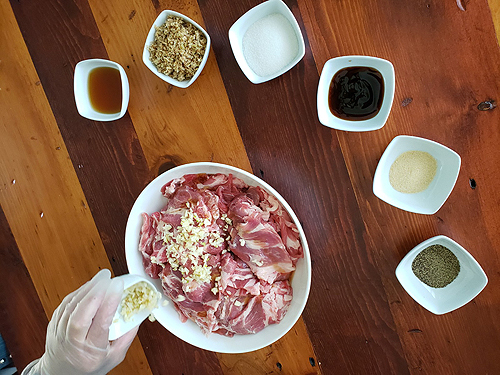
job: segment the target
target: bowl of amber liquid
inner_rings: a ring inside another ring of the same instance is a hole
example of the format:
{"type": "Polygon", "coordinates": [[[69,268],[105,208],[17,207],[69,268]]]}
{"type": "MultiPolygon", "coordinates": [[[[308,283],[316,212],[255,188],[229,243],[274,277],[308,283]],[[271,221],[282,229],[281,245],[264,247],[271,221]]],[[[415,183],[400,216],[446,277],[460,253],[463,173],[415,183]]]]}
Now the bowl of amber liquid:
{"type": "Polygon", "coordinates": [[[386,122],[392,106],[395,88],[395,78],[394,67],[389,61],[379,58],[367,56],[343,56],[328,60],[323,67],[318,86],[317,99],[317,109],[320,122],[324,125],[335,129],[347,131],[370,131],[382,128],[386,122]]]}
{"type": "Polygon", "coordinates": [[[102,121],[111,121],[116,120],[124,116],[127,110],[129,99],[129,85],[126,73],[119,63],[102,59],[89,59],[81,61],[76,65],[74,75],[74,92],[77,109],[80,115],[91,120],[102,121]]]}

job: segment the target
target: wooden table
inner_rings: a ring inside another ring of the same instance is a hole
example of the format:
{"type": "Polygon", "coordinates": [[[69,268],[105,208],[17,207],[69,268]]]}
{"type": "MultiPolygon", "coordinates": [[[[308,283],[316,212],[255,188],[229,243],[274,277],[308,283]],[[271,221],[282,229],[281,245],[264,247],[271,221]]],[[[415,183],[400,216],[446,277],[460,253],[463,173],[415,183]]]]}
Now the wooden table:
{"type": "Polygon", "coordinates": [[[301,220],[309,242],[313,265],[312,289],[303,316],[285,337],[262,350],[237,356],[204,351],[183,342],[156,323],[145,322],[123,363],[113,374],[500,374],[500,173],[500,109],[479,111],[479,103],[499,99],[500,55],[493,23],[500,27],[499,2],[465,1],[466,11],[459,10],[454,0],[375,1],[287,0],[303,31],[307,54],[297,66],[279,78],[257,86],[247,81],[232,55],[227,34],[230,25],[259,0],[63,0],[26,1],[4,0],[0,2],[0,282],[0,329],[19,369],[43,353],[47,321],[64,296],[88,280],[100,268],[111,268],[116,275],[127,272],[124,250],[124,231],[129,210],[144,186],[162,171],[192,161],[216,161],[252,171],[277,189],[289,202],[301,220]],[[425,216],[402,211],[383,202],[372,194],[372,179],[378,161],[388,143],[399,134],[417,135],[443,143],[461,154],[462,165],[457,184],[444,206],[435,215],[425,216]],[[349,54],[375,55],[392,61],[396,71],[396,91],[391,115],[382,130],[363,133],[335,131],[319,124],[316,111],[316,90],[322,66],[329,58],[349,54]],[[402,288],[393,273],[400,260],[413,246],[437,234],[448,235],[469,250],[483,267],[490,280],[485,290],[468,305],[443,316],[434,315],[417,304],[402,288]],[[153,75],[140,60],[145,36],[156,15],[164,9],[179,10],[204,26],[212,38],[212,51],[200,78],[188,89],[173,88],[153,75]],[[76,62],[89,58],[106,58],[120,63],[128,74],[131,92],[128,114],[118,121],[101,124],[78,116],[73,95],[73,73],[76,62]]]}

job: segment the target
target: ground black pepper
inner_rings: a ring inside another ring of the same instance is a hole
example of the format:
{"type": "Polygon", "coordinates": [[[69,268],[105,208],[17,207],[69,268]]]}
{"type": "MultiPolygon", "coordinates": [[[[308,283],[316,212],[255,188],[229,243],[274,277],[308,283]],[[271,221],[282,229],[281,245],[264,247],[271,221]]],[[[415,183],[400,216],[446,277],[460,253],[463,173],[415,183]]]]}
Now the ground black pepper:
{"type": "Polygon", "coordinates": [[[431,245],[420,252],[415,258],[412,263],[412,270],[417,277],[424,283],[435,288],[441,288],[446,286],[452,282],[458,275],[460,271],[460,263],[454,253],[444,246],[440,245],[431,245]]]}

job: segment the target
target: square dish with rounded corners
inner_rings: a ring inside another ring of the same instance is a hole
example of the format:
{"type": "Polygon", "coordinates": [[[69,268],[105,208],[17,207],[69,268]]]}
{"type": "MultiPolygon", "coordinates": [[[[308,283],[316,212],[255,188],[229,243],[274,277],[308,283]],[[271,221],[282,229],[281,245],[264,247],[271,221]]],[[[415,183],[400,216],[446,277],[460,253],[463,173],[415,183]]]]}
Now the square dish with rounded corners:
{"type": "Polygon", "coordinates": [[[399,281],[408,294],[417,302],[432,313],[439,315],[447,313],[465,305],[478,295],[484,288],[487,284],[488,280],[486,275],[479,264],[467,250],[451,239],[442,235],[440,235],[429,239],[421,243],[411,250],[402,260],[399,264],[396,270],[396,275],[399,281]],[[444,246],[454,253],[458,259],[460,264],[460,271],[456,279],[446,286],[442,288],[433,288],[420,281],[415,275],[412,270],[412,263],[415,258],[423,249],[436,244],[444,246]]]}
{"type": "Polygon", "coordinates": [[[114,121],[124,116],[127,110],[129,99],[129,82],[125,71],[121,65],[113,61],[102,59],[88,59],[80,61],[75,67],[74,76],[74,93],[77,109],[80,115],[91,120],[100,121],[114,121]],[[119,70],[120,74],[122,90],[122,102],[120,112],[111,114],[102,113],[93,109],[90,99],[88,85],[89,75],[92,70],[101,67],[110,67],[119,70]]]}
{"type": "Polygon", "coordinates": [[[229,38],[231,47],[236,60],[244,74],[252,83],[257,84],[271,80],[283,74],[295,66],[303,57],[305,53],[305,46],[303,37],[299,26],[293,14],[285,3],[280,0],[268,0],[252,8],[243,15],[233,24],[229,30],[229,38]],[[249,27],[259,20],[274,13],[278,13],[284,16],[290,23],[296,35],[298,43],[298,52],[296,56],[290,63],[274,74],[265,77],[257,75],[249,66],[244,56],[242,42],[245,34],[249,27]]]}
{"type": "Polygon", "coordinates": [[[167,298],[156,290],[156,286],[151,281],[151,279],[147,279],[134,274],[127,274],[115,277],[115,279],[121,279],[123,283],[124,292],[122,296],[122,301],[125,297],[127,288],[131,287],[137,283],[144,282],[148,284],[150,288],[160,295],[157,302],[157,306],[151,310],[147,308],[141,310],[134,314],[126,321],[122,315],[122,302],[119,305],[113,317],[112,323],[109,328],[109,340],[111,341],[115,340],[142,323],[150,314],[155,312],[159,305],[161,306],[163,298],[167,298]]]}
{"type": "Polygon", "coordinates": [[[297,217],[284,199],[278,192],[265,182],[252,174],[235,167],[222,164],[207,162],[182,165],[171,169],[157,177],[141,192],[133,206],[127,222],[125,238],[125,248],[127,264],[130,273],[150,279],[160,292],[162,289],[161,282],[157,279],[153,280],[144,270],[141,254],[138,249],[143,212],[152,213],[161,209],[166,205],[167,199],[159,192],[162,186],[173,179],[188,174],[196,174],[200,173],[213,174],[217,173],[232,174],[249,185],[261,187],[277,198],[290,215],[299,230],[300,237],[304,252],[304,257],[298,260],[291,283],[293,290],[293,298],[289,309],[287,313],[279,324],[271,324],[256,334],[244,335],[236,335],[232,338],[212,333],[207,338],[193,321],[189,320],[185,323],[181,322],[172,302],[165,306],[160,306],[155,313],[156,320],[178,338],[200,348],[216,352],[227,353],[243,353],[260,349],[276,341],[288,332],[299,318],[305,306],[309,292],[311,280],[311,263],[308,245],[304,232],[297,217]]]}
{"type": "Polygon", "coordinates": [[[333,58],[327,61],[323,67],[318,85],[317,100],[317,108],[319,120],[325,126],[339,130],[360,132],[376,130],[382,128],[385,124],[390,113],[394,96],[395,88],[395,74],[393,64],[387,60],[375,57],[367,56],[344,56],[333,58]],[[384,83],[384,93],[381,107],[379,111],[373,118],[365,120],[355,120],[351,121],[342,119],[333,115],[329,107],[329,91],[331,82],[336,73],[341,70],[350,67],[367,67],[375,69],[381,73],[384,83]]]}
{"type": "Polygon", "coordinates": [[[382,200],[394,206],[407,211],[422,214],[434,214],[439,210],[451,193],[458,177],[461,163],[461,158],[456,152],[445,146],[433,141],[423,138],[403,135],[395,137],[387,147],[382,156],[375,172],[373,183],[373,191],[376,196],[382,200]],[[403,193],[394,189],[390,183],[389,178],[389,173],[391,166],[398,157],[403,153],[408,151],[423,151],[428,153],[436,159],[437,163],[437,170],[434,178],[426,190],[418,193],[410,194],[403,193]]]}
{"type": "Polygon", "coordinates": [[[143,56],[142,56],[144,64],[157,76],[166,82],[176,87],[185,88],[189,87],[198,77],[206,64],[209,54],[211,43],[210,35],[197,23],[188,17],[180,13],[170,10],[163,10],[158,16],[151,27],[147,36],[143,51],[143,56]],[[183,81],[179,81],[164,74],[159,72],[157,68],[153,64],[150,59],[150,55],[148,48],[153,42],[155,38],[155,33],[156,29],[164,24],[168,16],[176,16],[181,18],[190,23],[200,30],[206,38],[207,42],[206,49],[201,63],[193,77],[191,79],[183,81]]]}

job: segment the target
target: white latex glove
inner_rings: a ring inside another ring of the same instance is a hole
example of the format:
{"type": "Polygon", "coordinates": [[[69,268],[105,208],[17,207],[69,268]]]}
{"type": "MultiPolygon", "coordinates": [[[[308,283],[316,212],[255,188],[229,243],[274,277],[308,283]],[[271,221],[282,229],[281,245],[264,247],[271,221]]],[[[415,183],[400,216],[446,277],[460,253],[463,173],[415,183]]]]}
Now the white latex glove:
{"type": "Polygon", "coordinates": [[[116,340],[110,343],[108,339],[109,327],[121,299],[123,291],[123,281],[119,279],[110,280],[111,272],[106,269],[100,271],[94,278],[72,293],[65,297],[60,306],[56,309],[48,326],[45,352],[38,363],[29,371],[29,375],[98,375],[105,374],[122,362],[131,343],[137,333],[138,327],[116,340]]]}

